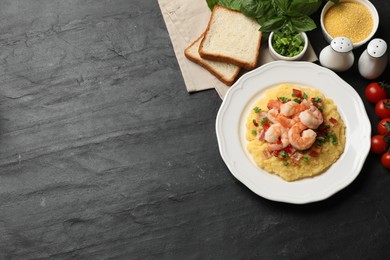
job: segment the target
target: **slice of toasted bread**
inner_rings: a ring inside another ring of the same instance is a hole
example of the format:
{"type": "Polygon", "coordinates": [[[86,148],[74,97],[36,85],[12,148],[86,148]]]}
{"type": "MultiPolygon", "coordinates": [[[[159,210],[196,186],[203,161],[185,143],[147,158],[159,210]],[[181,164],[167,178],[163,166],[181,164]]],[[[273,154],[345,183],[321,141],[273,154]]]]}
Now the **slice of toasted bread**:
{"type": "Polygon", "coordinates": [[[203,39],[200,44],[199,53],[202,58],[216,60],[231,63],[249,70],[255,68],[257,64],[262,34],[259,30],[260,26],[256,21],[246,16],[239,12],[231,10],[222,6],[216,5],[213,10],[210,20],[203,39]]]}
{"type": "Polygon", "coordinates": [[[229,86],[232,85],[241,68],[235,65],[223,62],[215,61],[204,59],[200,56],[198,50],[199,50],[199,46],[204,35],[203,34],[188,47],[184,51],[186,57],[190,60],[198,64],[203,67],[209,71],[225,84],[229,86]]]}

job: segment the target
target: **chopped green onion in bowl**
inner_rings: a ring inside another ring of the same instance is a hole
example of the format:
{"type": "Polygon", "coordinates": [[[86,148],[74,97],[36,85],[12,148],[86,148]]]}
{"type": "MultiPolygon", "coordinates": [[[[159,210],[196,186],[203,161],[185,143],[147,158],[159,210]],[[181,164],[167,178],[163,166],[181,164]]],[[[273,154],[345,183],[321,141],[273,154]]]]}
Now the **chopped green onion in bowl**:
{"type": "Polygon", "coordinates": [[[278,33],[274,33],[272,39],[272,46],[277,53],[283,56],[288,57],[293,57],[297,55],[302,52],[305,43],[301,36],[301,34],[292,34],[278,33]]]}
{"type": "Polygon", "coordinates": [[[279,31],[276,31],[271,33],[268,40],[269,50],[272,58],[276,60],[285,60],[287,61],[302,60],[308,48],[309,43],[308,42],[308,38],[305,32],[298,33],[294,32],[288,32],[284,31],[283,33],[279,31]]]}

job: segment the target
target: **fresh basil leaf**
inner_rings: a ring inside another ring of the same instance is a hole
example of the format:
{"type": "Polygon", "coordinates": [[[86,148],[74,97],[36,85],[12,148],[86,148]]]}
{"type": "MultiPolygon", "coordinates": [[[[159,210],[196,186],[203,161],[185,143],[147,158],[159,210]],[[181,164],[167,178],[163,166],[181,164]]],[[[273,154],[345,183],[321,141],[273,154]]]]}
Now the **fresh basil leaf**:
{"type": "Polygon", "coordinates": [[[251,0],[242,0],[242,5],[241,10],[246,16],[253,17],[257,17],[255,18],[262,16],[267,11],[264,11],[263,4],[261,1],[251,0]]]}
{"type": "Polygon", "coordinates": [[[288,12],[291,1],[292,0],[273,0],[272,2],[274,3],[274,7],[278,10],[280,14],[286,14],[288,12]]]}
{"type": "Polygon", "coordinates": [[[272,1],[268,0],[242,0],[241,9],[241,10],[246,16],[254,18],[258,21],[260,25],[269,20],[278,16],[272,4],[272,1]]]}
{"type": "Polygon", "coordinates": [[[297,32],[294,28],[291,22],[291,19],[286,17],[285,22],[283,26],[280,30],[280,33],[285,35],[296,34],[297,34],[297,32]]]}
{"type": "Polygon", "coordinates": [[[309,16],[305,15],[303,15],[299,16],[291,17],[290,20],[292,27],[296,32],[304,32],[313,30],[316,28],[316,24],[315,23],[309,16]]]}
{"type": "Polygon", "coordinates": [[[241,0],[219,0],[219,3],[218,4],[222,5],[232,10],[240,11],[241,9],[241,0]]]}
{"type": "Polygon", "coordinates": [[[322,3],[322,0],[291,0],[291,3],[288,10],[288,14],[292,16],[294,16],[302,14],[310,16],[318,10],[322,3]]]}
{"type": "Polygon", "coordinates": [[[286,18],[283,16],[279,17],[276,17],[264,22],[264,23],[261,24],[260,31],[265,32],[270,32],[279,30],[282,28],[286,21],[286,18]]]}
{"type": "Polygon", "coordinates": [[[209,8],[211,9],[209,10],[213,10],[214,7],[217,3],[218,5],[219,0],[206,0],[207,3],[209,8]]]}
{"type": "Polygon", "coordinates": [[[240,11],[241,7],[241,0],[206,0],[207,3],[210,10],[213,10],[214,6],[217,5],[221,5],[228,8],[232,10],[240,11]]]}

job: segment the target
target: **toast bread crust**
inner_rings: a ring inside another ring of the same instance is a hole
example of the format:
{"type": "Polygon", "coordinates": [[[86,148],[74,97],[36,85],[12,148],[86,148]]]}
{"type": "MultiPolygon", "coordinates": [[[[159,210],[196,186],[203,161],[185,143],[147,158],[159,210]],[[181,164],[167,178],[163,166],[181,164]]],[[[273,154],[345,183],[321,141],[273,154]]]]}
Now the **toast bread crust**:
{"type": "Polygon", "coordinates": [[[238,13],[242,15],[240,12],[229,9],[220,5],[215,5],[214,8],[203,38],[200,44],[199,51],[199,53],[201,57],[206,59],[224,62],[230,63],[246,69],[248,70],[252,70],[253,69],[257,66],[260,48],[261,42],[262,34],[263,33],[259,32],[256,49],[256,53],[254,58],[252,62],[249,62],[245,60],[242,60],[235,58],[223,55],[224,54],[219,54],[208,52],[207,52],[204,47],[206,36],[207,38],[210,31],[210,28],[213,21],[215,15],[218,10],[219,9],[223,9],[226,11],[234,13],[238,13]]]}
{"type": "Polygon", "coordinates": [[[204,38],[204,34],[203,34],[195,40],[192,44],[187,47],[184,51],[186,58],[197,64],[201,66],[207,70],[219,79],[220,81],[229,86],[231,86],[234,82],[236,78],[240,71],[240,70],[239,66],[232,77],[227,77],[224,75],[220,73],[211,66],[203,61],[202,58],[197,57],[192,55],[189,50],[200,40],[204,38]]]}

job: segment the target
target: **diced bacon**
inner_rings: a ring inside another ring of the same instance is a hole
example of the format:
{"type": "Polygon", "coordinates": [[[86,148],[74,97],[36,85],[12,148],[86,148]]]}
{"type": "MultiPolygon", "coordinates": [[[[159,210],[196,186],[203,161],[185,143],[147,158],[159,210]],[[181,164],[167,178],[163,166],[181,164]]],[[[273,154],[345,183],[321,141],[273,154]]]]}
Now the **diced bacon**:
{"type": "Polygon", "coordinates": [[[270,157],[272,156],[271,153],[267,150],[263,150],[263,154],[266,159],[272,158],[270,157]]]}
{"type": "Polygon", "coordinates": [[[339,122],[334,118],[332,116],[329,120],[329,122],[333,124],[334,125],[335,125],[339,122]]]}
{"type": "Polygon", "coordinates": [[[293,147],[291,147],[291,153],[293,154],[298,150],[293,147]]]}
{"type": "Polygon", "coordinates": [[[291,160],[294,164],[298,164],[301,159],[302,159],[303,155],[302,153],[297,152],[292,155],[291,156],[291,160]]]}
{"type": "Polygon", "coordinates": [[[320,136],[325,136],[329,131],[329,129],[328,125],[327,125],[324,123],[322,124],[316,129],[316,133],[320,136]]]}
{"type": "Polygon", "coordinates": [[[264,130],[261,130],[261,131],[258,138],[259,138],[260,141],[264,141],[265,140],[264,137],[265,139],[265,134],[266,130],[262,129],[264,130]]]}
{"type": "Polygon", "coordinates": [[[321,150],[321,146],[315,145],[315,144],[310,148],[309,153],[309,155],[313,157],[318,157],[320,154],[321,150]]]}

